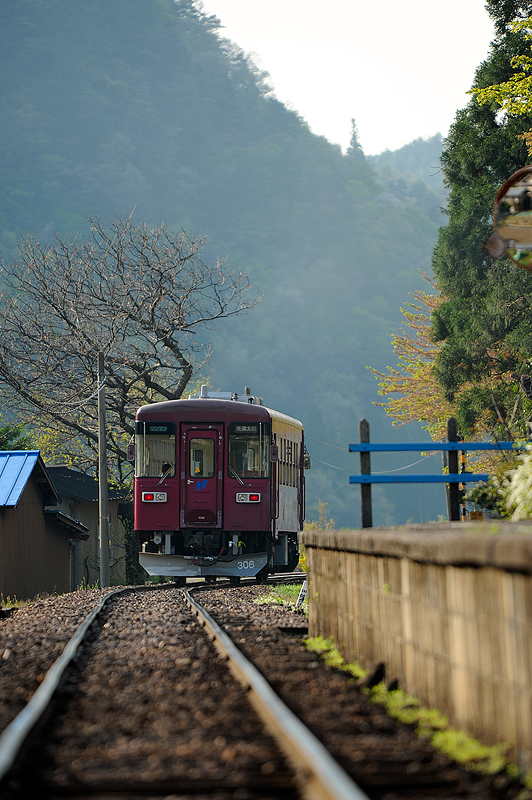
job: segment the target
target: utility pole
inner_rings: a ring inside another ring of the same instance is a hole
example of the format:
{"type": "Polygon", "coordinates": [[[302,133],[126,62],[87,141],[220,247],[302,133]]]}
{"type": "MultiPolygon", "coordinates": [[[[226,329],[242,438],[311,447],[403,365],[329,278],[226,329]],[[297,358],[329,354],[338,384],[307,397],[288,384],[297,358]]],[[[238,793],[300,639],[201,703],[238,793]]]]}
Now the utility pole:
{"type": "Polygon", "coordinates": [[[109,564],[109,533],[108,500],[107,457],[106,428],[105,385],[105,376],[104,355],[101,351],[98,355],[98,418],[99,422],[98,439],[99,465],[98,479],[99,487],[99,539],[100,561],[100,588],[108,587],[110,583],[109,564]]]}

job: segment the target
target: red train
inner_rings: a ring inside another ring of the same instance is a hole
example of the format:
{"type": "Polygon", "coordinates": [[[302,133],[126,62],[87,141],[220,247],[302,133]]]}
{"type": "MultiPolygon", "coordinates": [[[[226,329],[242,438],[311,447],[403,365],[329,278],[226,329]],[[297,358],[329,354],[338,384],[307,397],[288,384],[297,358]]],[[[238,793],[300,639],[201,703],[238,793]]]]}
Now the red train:
{"type": "Polygon", "coordinates": [[[303,526],[305,511],[305,486],[304,469],[310,465],[304,444],[303,426],[299,421],[262,405],[262,399],[251,395],[247,386],[244,395],[214,392],[203,386],[198,397],[142,406],[136,414],[135,455],[135,528],[141,544],[140,563],[150,575],[174,577],[183,585],[188,577],[204,576],[208,582],[226,576],[236,583],[243,576],[256,576],[260,581],[269,573],[293,571],[298,563],[297,535],[303,526]]]}

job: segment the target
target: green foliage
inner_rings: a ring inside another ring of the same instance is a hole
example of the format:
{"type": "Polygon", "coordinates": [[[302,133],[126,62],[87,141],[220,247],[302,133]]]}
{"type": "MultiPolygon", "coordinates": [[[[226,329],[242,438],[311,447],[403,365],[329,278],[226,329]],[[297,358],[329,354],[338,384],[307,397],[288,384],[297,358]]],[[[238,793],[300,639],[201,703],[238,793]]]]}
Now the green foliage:
{"type": "Polygon", "coordinates": [[[489,746],[485,745],[471,737],[465,732],[452,728],[436,732],[431,739],[433,746],[458,762],[484,774],[496,774],[506,769],[511,774],[515,775],[515,766],[508,764],[506,756],[512,745],[512,742],[504,742],[489,746]]]}
{"type": "MultiPolygon", "coordinates": [[[[486,87],[475,87],[472,91],[481,105],[491,105],[511,115],[532,115],[532,96],[531,92],[532,84],[532,58],[530,53],[524,53],[512,57],[510,62],[515,71],[508,80],[486,87]]],[[[513,31],[521,31],[525,40],[531,43],[532,35],[529,31],[532,24],[532,16],[527,19],[514,22],[511,27],[513,31]]]]}
{"type": "Polygon", "coordinates": [[[500,35],[504,34],[509,27],[512,21],[519,17],[526,17],[529,15],[530,5],[529,0],[486,0],[486,7],[494,23],[496,31],[500,35]]]}
{"type": "Polygon", "coordinates": [[[303,545],[299,545],[299,556],[298,565],[303,573],[307,573],[307,564],[306,551],[303,545]]]}
{"type": "MultiPolygon", "coordinates": [[[[433,337],[442,345],[435,362],[434,373],[444,390],[447,400],[455,403],[455,414],[462,434],[466,435],[480,419],[500,439],[519,439],[525,435],[530,404],[519,390],[519,376],[527,372],[532,349],[532,287],[528,274],[504,259],[494,262],[482,246],[491,232],[491,214],[496,191],[503,182],[527,161],[526,147],[520,136],[532,126],[531,116],[498,116],[500,102],[482,106],[474,96],[467,107],[458,113],[445,144],[442,161],[446,183],[449,187],[448,223],[440,232],[433,259],[433,266],[438,286],[446,300],[433,313],[433,337]],[[467,384],[467,390],[459,391],[467,384]]],[[[477,70],[473,92],[478,92],[513,76],[515,60],[530,48],[526,36],[520,31],[509,31],[505,31],[495,42],[490,56],[477,70]]]]}
{"type": "MultiPolygon", "coordinates": [[[[254,599],[254,603],[258,605],[277,605],[286,607],[293,610],[298,599],[301,590],[302,584],[287,584],[283,585],[273,586],[268,589],[267,593],[254,599]]],[[[308,613],[308,599],[303,600],[303,610],[308,613]]]]}
{"type": "Polygon", "coordinates": [[[306,638],[305,643],[308,650],[319,653],[323,661],[327,665],[345,672],[352,676],[353,678],[358,679],[365,677],[368,673],[359,665],[358,661],[352,662],[346,662],[336,647],[332,638],[326,638],[320,637],[306,638]]]}
{"type": "MultiPolygon", "coordinates": [[[[15,424],[8,424],[4,425],[0,425],[0,450],[4,451],[9,450],[27,450],[34,448],[34,438],[27,430],[24,424],[17,425],[15,424]]],[[[0,419],[1,422],[1,414],[0,419]]]]}
{"type": "Polygon", "coordinates": [[[304,531],[327,531],[335,529],[335,524],[332,518],[327,519],[327,509],[328,503],[323,502],[321,499],[318,499],[318,520],[306,521],[304,525],[304,531]]]}
{"type": "Polygon", "coordinates": [[[498,465],[488,482],[478,484],[466,493],[466,500],[473,502],[503,518],[511,519],[515,521],[532,518],[532,446],[527,446],[526,453],[514,454],[498,465]]]}
{"type": "Polygon", "coordinates": [[[437,709],[422,708],[418,699],[399,689],[388,692],[383,682],[372,688],[370,696],[373,702],[383,706],[391,716],[405,724],[416,725],[418,735],[426,735],[430,731],[442,729],[448,727],[448,718],[440,713],[437,709]]]}
{"type": "Polygon", "coordinates": [[[442,137],[440,133],[426,139],[419,138],[395,151],[385,150],[381,154],[368,157],[369,162],[377,169],[379,177],[394,196],[401,200],[408,198],[417,206],[425,209],[429,217],[438,224],[442,223],[441,207],[445,205],[446,195],[440,161],[442,150],[442,137]]]}
{"type": "Polygon", "coordinates": [[[526,453],[519,458],[520,463],[509,475],[510,479],[506,499],[506,506],[511,515],[511,520],[532,519],[532,453],[529,445],[526,453]]]}
{"type": "Polygon", "coordinates": [[[491,475],[489,481],[476,484],[473,488],[467,491],[465,495],[466,500],[476,504],[482,508],[494,513],[500,517],[505,518],[509,517],[506,500],[507,500],[509,477],[503,472],[499,470],[499,474],[491,475]]]}

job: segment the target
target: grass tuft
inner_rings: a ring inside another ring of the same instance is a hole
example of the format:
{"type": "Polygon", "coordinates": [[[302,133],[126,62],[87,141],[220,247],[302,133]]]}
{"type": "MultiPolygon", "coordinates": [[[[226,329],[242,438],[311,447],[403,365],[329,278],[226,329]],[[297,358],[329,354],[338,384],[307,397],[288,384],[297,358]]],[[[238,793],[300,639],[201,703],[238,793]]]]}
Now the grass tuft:
{"type": "MultiPolygon", "coordinates": [[[[259,605],[277,605],[287,607],[293,611],[301,590],[302,584],[287,584],[269,587],[266,593],[255,598],[253,602],[259,605]]],[[[301,608],[302,608],[306,615],[308,612],[308,600],[306,597],[301,608]]]]}

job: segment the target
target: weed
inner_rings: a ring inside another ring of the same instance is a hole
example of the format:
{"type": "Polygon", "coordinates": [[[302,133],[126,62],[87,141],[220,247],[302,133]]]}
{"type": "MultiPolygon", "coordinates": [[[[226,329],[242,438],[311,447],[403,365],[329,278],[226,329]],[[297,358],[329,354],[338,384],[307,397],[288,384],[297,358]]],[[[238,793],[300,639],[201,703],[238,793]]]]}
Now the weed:
{"type": "Polygon", "coordinates": [[[2,593],[0,593],[0,608],[10,608],[18,606],[18,602],[16,596],[13,597],[13,599],[8,595],[5,599],[2,593]]]}
{"type": "Polygon", "coordinates": [[[459,730],[452,728],[448,728],[437,732],[432,736],[431,741],[436,748],[460,763],[465,765],[474,770],[487,774],[493,774],[503,771],[507,766],[506,754],[511,747],[511,742],[498,743],[490,747],[483,744],[459,730]]]}
{"type": "Polygon", "coordinates": [[[327,665],[346,672],[356,679],[360,679],[368,674],[357,661],[350,663],[345,661],[340,653],[335,646],[331,638],[326,639],[319,637],[306,639],[305,642],[307,649],[320,653],[323,660],[327,665]]]}
{"type": "MultiPolygon", "coordinates": [[[[288,584],[284,585],[273,586],[267,590],[267,594],[261,595],[254,599],[254,603],[259,605],[263,604],[268,605],[278,605],[287,607],[293,610],[298,599],[302,584],[288,584]]],[[[308,614],[308,599],[303,600],[303,610],[308,614]]]]}
{"type": "MultiPolygon", "coordinates": [[[[417,734],[429,740],[435,748],[469,769],[485,774],[494,774],[503,772],[513,778],[518,778],[520,774],[519,768],[506,760],[506,755],[512,745],[509,741],[486,746],[466,733],[449,726],[447,717],[438,710],[422,707],[419,700],[400,689],[389,691],[382,682],[371,689],[362,689],[371,701],[383,706],[388,714],[404,724],[415,725],[417,734]]],[[[356,661],[352,663],[346,662],[336,647],[331,637],[327,639],[320,637],[305,639],[307,649],[319,653],[325,664],[351,674],[356,679],[364,677],[369,673],[356,661]]],[[[532,772],[522,779],[524,790],[519,796],[521,800],[530,800],[531,796],[528,790],[532,789],[532,772]]]]}
{"type": "Polygon", "coordinates": [[[2,593],[0,593],[0,608],[23,608],[35,602],[52,597],[56,597],[56,594],[51,595],[46,592],[42,592],[31,599],[21,600],[17,599],[15,594],[12,599],[9,595],[5,599],[2,593]]]}
{"type": "Polygon", "coordinates": [[[76,591],[81,591],[98,589],[100,588],[98,580],[92,584],[89,584],[85,578],[82,578],[81,583],[77,586],[76,591]]]}

